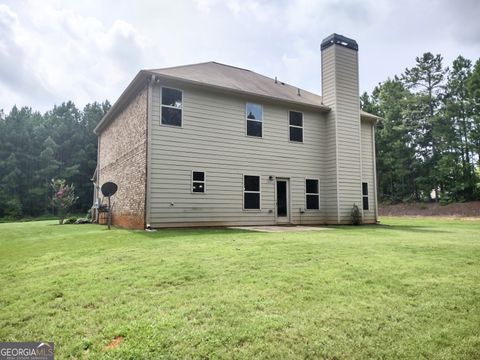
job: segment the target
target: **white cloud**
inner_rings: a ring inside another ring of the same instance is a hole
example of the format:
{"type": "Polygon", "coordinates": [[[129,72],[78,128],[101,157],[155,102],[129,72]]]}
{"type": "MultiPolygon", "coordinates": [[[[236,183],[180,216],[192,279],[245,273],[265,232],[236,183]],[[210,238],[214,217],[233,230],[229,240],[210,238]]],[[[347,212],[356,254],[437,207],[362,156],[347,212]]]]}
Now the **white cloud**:
{"type": "Polygon", "coordinates": [[[457,0],[453,5],[446,1],[424,1],[407,0],[401,3],[390,0],[291,0],[193,0],[189,1],[143,0],[132,5],[131,1],[65,0],[20,1],[2,0],[7,3],[0,6],[0,107],[8,110],[15,103],[45,110],[62,101],[73,100],[79,107],[91,101],[108,99],[114,101],[140,68],[155,68],[213,60],[250,69],[312,91],[320,92],[320,41],[333,32],[352,37],[358,41],[360,48],[360,89],[371,91],[378,82],[403,71],[405,67],[413,65],[415,57],[427,51],[442,53],[447,63],[460,54],[475,61],[480,51],[480,22],[476,21],[480,5],[476,0],[457,0]]]}
{"type": "Polygon", "coordinates": [[[80,105],[96,100],[110,99],[117,95],[119,87],[124,86],[141,66],[145,51],[144,40],[130,23],[118,19],[109,27],[96,18],[84,16],[67,9],[59,9],[52,6],[44,6],[39,2],[33,2],[26,13],[21,17],[5,5],[0,6],[0,25],[3,33],[2,50],[2,84],[10,93],[9,103],[0,105],[7,108],[15,103],[22,105],[32,105],[43,110],[50,108],[55,103],[72,99],[80,105]]]}

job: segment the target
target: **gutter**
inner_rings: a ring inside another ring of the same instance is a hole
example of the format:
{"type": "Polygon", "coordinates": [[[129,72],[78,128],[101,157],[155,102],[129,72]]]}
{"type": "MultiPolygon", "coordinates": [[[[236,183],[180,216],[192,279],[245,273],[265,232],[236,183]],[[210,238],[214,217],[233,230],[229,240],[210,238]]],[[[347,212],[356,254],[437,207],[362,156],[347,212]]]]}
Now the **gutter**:
{"type": "Polygon", "coordinates": [[[384,119],[376,115],[368,113],[364,111],[360,110],[360,116],[362,120],[367,120],[372,122],[375,124],[376,124],[384,119]]]}
{"type": "Polygon", "coordinates": [[[206,83],[163,74],[160,74],[146,70],[141,70],[149,73],[157,78],[177,81],[189,84],[205,87],[212,89],[220,90],[224,92],[226,91],[235,94],[242,95],[246,95],[254,97],[277,101],[288,104],[292,105],[303,106],[320,110],[325,113],[330,112],[331,108],[325,105],[316,105],[311,103],[294,101],[282,98],[245,91],[206,83]]]}

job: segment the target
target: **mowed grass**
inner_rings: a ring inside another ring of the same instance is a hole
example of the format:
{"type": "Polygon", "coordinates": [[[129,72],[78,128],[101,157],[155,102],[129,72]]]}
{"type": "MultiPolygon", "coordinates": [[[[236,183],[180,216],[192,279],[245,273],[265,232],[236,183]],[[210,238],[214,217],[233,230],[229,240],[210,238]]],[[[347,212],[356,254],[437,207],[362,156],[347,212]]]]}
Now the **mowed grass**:
{"type": "Polygon", "coordinates": [[[57,225],[52,221],[0,224],[0,341],[55,341],[56,359],[185,359],[208,358],[241,359],[400,359],[480,359],[480,221],[385,218],[382,226],[340,227],[327,231],[288,233],[262,233],[223,229],[192,229],[162,230],[152,233],[116,229],[109,231],[98,225],[57,225]]]}

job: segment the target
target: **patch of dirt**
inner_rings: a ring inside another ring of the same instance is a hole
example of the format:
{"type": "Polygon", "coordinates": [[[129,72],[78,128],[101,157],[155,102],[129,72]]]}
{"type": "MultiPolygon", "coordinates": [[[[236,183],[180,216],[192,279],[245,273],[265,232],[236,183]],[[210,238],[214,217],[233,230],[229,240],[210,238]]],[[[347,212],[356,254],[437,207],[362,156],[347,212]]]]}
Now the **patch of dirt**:
{"type": "Polygon", "coordinates": [[[120,344],[123,339],[123,337],[119,336],[115,336],[113,340],[105,346],[105,349],[108,350],[117,348],[120,344]]]}
{"type": "Polygon", "coordinates": [[[464,218],[470,220],[480,220],[480,201],[473,201],[475,202],[455,203],[444,205],[442,205],[435,203],[404,203],[392,205],[379,204],[379,216],[434,216],[456,218],[464,218]]]}

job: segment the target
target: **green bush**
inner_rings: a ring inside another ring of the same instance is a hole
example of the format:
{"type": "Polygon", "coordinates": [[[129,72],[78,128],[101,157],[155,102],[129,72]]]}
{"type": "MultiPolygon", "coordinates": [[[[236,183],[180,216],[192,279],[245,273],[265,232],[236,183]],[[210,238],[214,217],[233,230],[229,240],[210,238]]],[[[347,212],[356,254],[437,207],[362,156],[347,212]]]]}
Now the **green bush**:
{"type": "Polygon", "coordinates": [[[77,220],[77,218],[73,217],[71,217],[67,219],[64,222],[64,224],[75,224],[77,220]]]}
{"type": "Polygon", "coordinates": [[[13,219],[17,220],[21,218],[23,213],[22,208],[22,204],[19,199],[15,197],[5,203],[4,214],[5,217],[9,219],[13,219]]]}
{"type": "Polygon", "coordinates": [[[78,218],[75,223],[76,224],[84,224],[91,223],[91,220],[87,218],[78,218]]]}
{"type": "Polygon", "coordinates": [[[358,206],[355,204],[354,203],[351,212],[351,221],[352,225],[360,225],[362,222],[362,218],[361,213],[358,206]]]}

